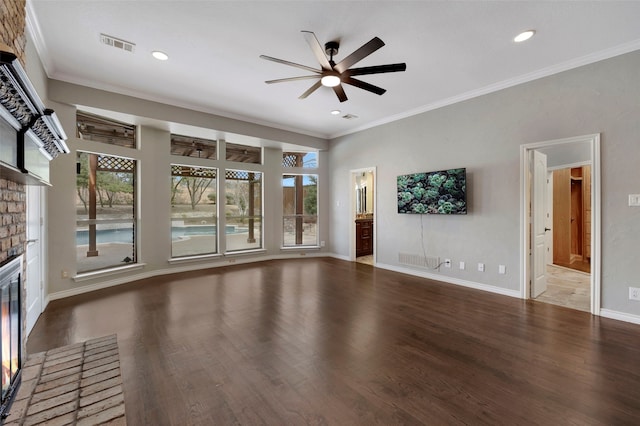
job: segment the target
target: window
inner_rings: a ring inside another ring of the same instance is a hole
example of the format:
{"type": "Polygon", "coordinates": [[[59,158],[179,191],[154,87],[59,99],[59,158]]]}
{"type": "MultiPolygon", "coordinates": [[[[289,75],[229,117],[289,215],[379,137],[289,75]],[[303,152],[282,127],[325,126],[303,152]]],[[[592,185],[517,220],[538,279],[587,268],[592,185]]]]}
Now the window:
{"type": "Polygon", "coordinates": [[[77,119],[77,137],[81,139],[132,148],[136,148],[136,127],[134,126],[109,119],[81,112],[77,112],[76,121],[77,119]]]}
{"type": "Polygon", "coordinates": [[[171,154],[181,156],[199,158],[204,158],[214,160],[217,158],[216,147],[216,140],[211,140],[171,134],[171,154]]]}
{"type": "Polygon", "coordinates": [[[226,143],[226,160],[230,161],[246,163],[258,164],[262,164],[262,151],[260,147],[254,147],[243,145],[228,143],[226,143]]]}
{"type": "Polygon", "coordinates": [[[302,152],[283,152],[283,156],[282,167],[287,168],[301,167],[302,168],[318,168],[317,152],[310,152],[306,153],[302,152]]]}
{"type": "Polygon", "coordinates": [[[217,253],[217,170],[213,168],[208,168],[180,165],[171,165],[171,237],[172,257],[179,257],[217,253]]]}
{"type": "Polygon", "coordinates": [[[135,212],[136,194],[135,189],[136,161],[132,159],[84,152],[78,152],[76,169],[77,173],[76,209],[77,225],[76,231],[77,271],[79,273],[114,267],[137,262],[136,253],[136,219],[135,212]]]}
{"type": "Polygon", "coordinates": [[[317,188],[318,176],[309,174],[301,175],[292,175],[284,174],[283,179],[283,244],[285,247],[300,246],[318,246],[317,220],[317,188]]]}
{"type": "Polygon", "coordinates": [[[258,172],[241,170],[225,170],[225,207],[226,227],[225,231],[227,251],[236,251],[262,248],[262,173],[258,172]]]}

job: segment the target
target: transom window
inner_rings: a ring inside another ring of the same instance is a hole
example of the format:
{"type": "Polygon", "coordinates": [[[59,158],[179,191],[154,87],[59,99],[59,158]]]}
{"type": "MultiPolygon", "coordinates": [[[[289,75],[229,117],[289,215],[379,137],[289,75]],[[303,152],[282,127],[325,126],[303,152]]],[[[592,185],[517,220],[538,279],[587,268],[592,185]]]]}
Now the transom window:
{"type": "Polygon", "coordinates": [[[204,158],[214,160],[217,158],[217,144],[215,140],[211,140],[171,134],[171,154],[181,156],[199,158],[204,158]]]}
{"type": "Polygon", "coordinates": [[[136,126],[97,116],[82,112],[77,112],[76,118],[77,124],[77,137],[81,139],[131,148],[136,148],[136,126]]]}

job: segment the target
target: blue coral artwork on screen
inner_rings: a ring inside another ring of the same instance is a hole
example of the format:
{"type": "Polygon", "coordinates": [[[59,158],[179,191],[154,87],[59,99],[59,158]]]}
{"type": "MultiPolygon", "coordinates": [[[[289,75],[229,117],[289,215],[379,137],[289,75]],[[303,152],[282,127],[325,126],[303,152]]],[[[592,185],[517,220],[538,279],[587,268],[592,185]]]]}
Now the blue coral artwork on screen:
{"type": "Polygon", "coordinates": [[[397,176],[397,195],[398,213],[419,214],[467,214],[466,195],[466,168],[461,168],[430,172],[397,176]]]}

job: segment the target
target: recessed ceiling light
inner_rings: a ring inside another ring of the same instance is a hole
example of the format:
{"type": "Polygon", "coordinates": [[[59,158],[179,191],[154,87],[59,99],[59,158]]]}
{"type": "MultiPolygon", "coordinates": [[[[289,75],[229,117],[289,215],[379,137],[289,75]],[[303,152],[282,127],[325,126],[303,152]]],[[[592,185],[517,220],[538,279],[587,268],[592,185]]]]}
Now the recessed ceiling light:
{"type": "Polygon", "coordinates": [[[332,110],[331,113],[333,115],[338,115],[342,112],[339,110],[332,110]]]}
{"type": "Polygon", "coordinates": [[[535,34],[535,30],[528,30],[519,34],[514,38],[514,42],[521,42],[525,41],[529,39],[535,34]]]}
{"type": "Polygon", "coordinates": [[[169,58],[167,54],[161,51],[152,51],[152,56],[157,59],[163,61],[165,61],[169,59],[169,58]]]}

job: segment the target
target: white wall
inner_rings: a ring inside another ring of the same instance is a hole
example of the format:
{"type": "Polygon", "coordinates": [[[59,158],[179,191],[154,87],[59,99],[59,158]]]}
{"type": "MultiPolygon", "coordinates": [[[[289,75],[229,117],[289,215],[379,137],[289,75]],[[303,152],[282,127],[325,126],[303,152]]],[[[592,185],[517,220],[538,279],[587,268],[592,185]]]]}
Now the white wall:
{"type": "Polygon", "coordinates": [[[495,287],[496,291],[519,289],[519,146],[523,144],[595,133],[602,134],[602,297],[603,309],[640,316],[640,303],[628,300],[628,285],[640,286],[640,266],[636,255],[640,238],[640,208],[627,207],[627,194],[640,192],[640,168],[638,162],[640,147],[640,52],[634,52],[388,124],[333,140],[330,148],[332,204],[331,216],[333,249],[338,255],[348,256],[349,242],[340,236],[347,233],[351,218],[340,206],[349,202],[349,170],[377,165],[377,260],[381,266],[396,269],[402,268],[398,261],[398,252],[422,254],[424,248],[427,255],[453,259],[454,268],[431,272],[450,278],[495,287]],[[401,215],[396,213],[396,177],[403,174],[445,169],[466,166],[468,175],[468,212],[467,216],[401,215]],[[507,265],[507,275],[498,275],[498,264],[507,265]],[[477,272],[477,262],[486,263],[486,272],[477,272]],[[456,268],[460,260],[467,262],[464,272],[456,268]]]}

